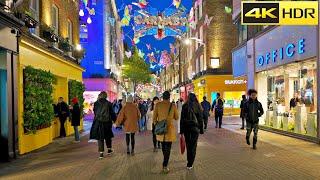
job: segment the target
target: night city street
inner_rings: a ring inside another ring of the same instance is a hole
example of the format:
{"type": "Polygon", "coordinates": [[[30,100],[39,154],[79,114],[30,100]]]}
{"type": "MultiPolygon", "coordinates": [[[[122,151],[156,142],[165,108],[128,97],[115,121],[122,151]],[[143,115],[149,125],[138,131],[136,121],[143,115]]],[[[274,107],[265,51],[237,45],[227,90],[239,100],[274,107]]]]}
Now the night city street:
{"type": "Polygon", "coordinates": [[[21,180],[28,179],[130,179],[134,180],[155,179],[186,179],[195,180],[224,179],[320,180],[320,104],[320,89],[318,85],[320,81],[320,44],[319,1],[287,0],[269,1],[219,0],[0,0],[0,180],[13,179],[21,180]]]}

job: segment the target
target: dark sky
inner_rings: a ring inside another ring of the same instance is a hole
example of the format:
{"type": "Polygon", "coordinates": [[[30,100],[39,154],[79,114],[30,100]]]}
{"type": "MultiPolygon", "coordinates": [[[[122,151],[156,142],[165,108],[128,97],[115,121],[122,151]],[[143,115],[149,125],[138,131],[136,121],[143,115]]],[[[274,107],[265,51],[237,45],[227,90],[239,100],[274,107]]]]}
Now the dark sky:
{"type": "MultiPolygon", "coordinates": [[[[165,49],[169,50],[169,44],[174,42],[174,37],[167,37],[161,40],[157,40],[152,36],[147,36],[140,38],[140,43],[137,44],[137,47],[143,51],[146,55],[151,52],[156,50],[153,49],[155,48],[161,51],[165,49]],[[146,44],[151,44],[152,50],[148,50],[146,46],[146,44]]],[[[147,0],[149,6],[156,8],[160,11],[162,11],[167,8],[175,8],[172,4],[172,0],[147,0]]],[[[120,18],[122,18],[124,13],[124,9],[125,5],[129,5],[133,2],[138,2],[138,0],[116,0],[118,11],[120,18]]],[[[124,33],[126,34],[125,38],[125,42],[130,46],[132,45],[131,40],[129,37],[133,38],[134,34],[133,29],[132,31],[133,26],[126,26],[128,27],[123,27],[124,33]]],[[[187,10],[188,13],[192,5],[192,0],[182,0],[182,4],[187,10]]],[[[135,10],[139,10],[140,9],[136,6],[132,5],[133,8],[131,14],[132,15],[135,10]]],[[[134,25],[133,17],[131,17],[131,22],[130,24],[134,25]]],[[[146,60],[148,62],[147,57],[146,60]]]]}

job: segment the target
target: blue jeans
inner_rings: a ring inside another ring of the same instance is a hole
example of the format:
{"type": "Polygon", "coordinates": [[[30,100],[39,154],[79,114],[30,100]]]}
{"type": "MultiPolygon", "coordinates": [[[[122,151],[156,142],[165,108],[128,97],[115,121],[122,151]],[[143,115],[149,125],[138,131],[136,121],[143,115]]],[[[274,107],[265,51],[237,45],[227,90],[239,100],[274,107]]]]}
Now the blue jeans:
{"type": "Polygon", "coordinates": [[[73,126],[74,128],[75,141],[80,141],[79,130],[78,131],[78,126],[73,126]]]}

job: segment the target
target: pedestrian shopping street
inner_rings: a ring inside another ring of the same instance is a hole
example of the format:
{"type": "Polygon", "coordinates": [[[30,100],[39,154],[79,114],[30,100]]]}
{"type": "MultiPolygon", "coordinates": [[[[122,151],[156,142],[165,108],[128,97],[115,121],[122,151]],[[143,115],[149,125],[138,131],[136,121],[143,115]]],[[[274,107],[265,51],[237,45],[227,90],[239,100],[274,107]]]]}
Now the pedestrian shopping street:
{"type": "Polygon", "coordinates": [[[18,159],[10,163],[0,165],[0,179],[82,179],[140,179],[245,179],[297,179],[302,180],[315,179],[319,179],[320,163],[320,154],[319,145],[271,133],[260,131],[260,139],[257,150],[248,147],[245,141],[244,131],[239,129],[240,125],[240,121],[238,117],[225,117],[222,130],[213,128],[213,122],[211,118],[210,123],[210,127],[206,133],[199,138],[197,155],[193,170],[189,171],[186,170],[186,157],[179,153],[178,143],[174,143],[172,150],[171,158],[169,163],[170,173],[166,175],[161,173],[161,168],[162,158],[161,151],[154,153],[152,146],[152,138],[150,132],[139,133],[136,137],[136,152],[135,156],[127,156],[125,149],[124,133],[115,130],[115,136],[113,145],[115,152],[111,157],[106,157],[102,160],[98,160],[97,143],[88,143],[88,135],[82,136],[81,143],[72,143],[73,137],[68,137],[64,139],[58,139],[52,144],[45,148],[29,154],[22,156],[18,159]]]}

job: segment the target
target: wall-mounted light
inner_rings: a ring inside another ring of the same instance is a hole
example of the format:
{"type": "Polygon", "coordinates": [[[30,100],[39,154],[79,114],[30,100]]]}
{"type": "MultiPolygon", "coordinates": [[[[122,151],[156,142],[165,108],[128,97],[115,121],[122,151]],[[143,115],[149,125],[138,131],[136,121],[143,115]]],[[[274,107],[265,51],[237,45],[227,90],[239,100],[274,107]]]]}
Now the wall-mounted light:
{"type": "Polygon", "coordinates": [[[213,68],[219,68],[220,64],[220,58],[218,57],[210,57],[210,66],[213,68]]]}
{"type": "Polygon", "coordinates": [[[82,46],[79,44],[77,44],[75,48],[77,51],[81,51],[82,50],[82,46]]]}

